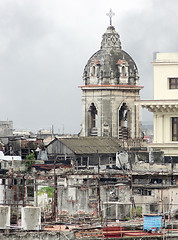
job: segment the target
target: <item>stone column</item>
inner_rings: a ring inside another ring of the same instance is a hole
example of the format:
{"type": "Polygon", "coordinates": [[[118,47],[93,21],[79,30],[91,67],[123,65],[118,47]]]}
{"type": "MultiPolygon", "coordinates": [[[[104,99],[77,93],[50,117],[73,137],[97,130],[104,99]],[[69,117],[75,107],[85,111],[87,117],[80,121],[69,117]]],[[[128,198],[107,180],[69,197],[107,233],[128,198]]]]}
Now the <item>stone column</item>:
{"type": "Polygon", "coordinates": [[[153,143],[157,143],[157,115],[154,111],[153,117],[154,125],[153,123],[154,128],[153,137],[154,135],[153,143]]]}
{"type": "Polygon", "coordinates": [[[165,114],[164,117],[164,121],[165,119],[164,124],[165,122],[164,127],[164,141],[165,143],[169,143],[172,142],[172,128],[171,115],[165,114]]]}
{"type": "Polygon", "coordinates": [[[86,110],[86,101],[84,93],[85,94],[83,91],[82,102],[82,127],[81,131],[80,136],[87,136],[86,131],[87,131],[86,128],[86,117],[87,119],[86,113],[87,115],[86,110]]]}
{"type": "Polygon", "coordinates": [[[164,115],[160,114],[158,115],[157,116],[157,142],[159,143],[163,143],[163,116],[164,115]]]}

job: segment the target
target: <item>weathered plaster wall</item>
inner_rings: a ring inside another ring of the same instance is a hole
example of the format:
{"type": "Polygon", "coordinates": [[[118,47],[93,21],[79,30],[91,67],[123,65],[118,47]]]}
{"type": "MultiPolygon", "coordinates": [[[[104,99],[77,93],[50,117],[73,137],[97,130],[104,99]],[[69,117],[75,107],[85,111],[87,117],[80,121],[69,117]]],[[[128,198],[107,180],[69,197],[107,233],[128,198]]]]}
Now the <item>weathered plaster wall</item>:
{"type": "Polygon", "coordinates": [[[41,209],[38,207],[30,207],[32,206],[28,207],[29,206],[25,207],[22,207],[21,212],[22,226],[24,230],[40,230],[41,228],[41,209]]]}
{"type": "Polygon", "coordinates": [[[74,234],[71,232],[67,233],[69,232],[62,233],[64,232],[54,232],[38,231],[34,232],[26,231],[14,232],[16,231],[12,231],[9,233],[0,233],[0,239],[3,240],[62,240],[66,239],[73,240],[75,239],[74,234]]]}
{"type": "Polygon", "coordinates": [[[10,225],[10,207],[8,206],[0,206],[0,229],[3,229],[10,225]]]}
{"type": "Polygon", "coordinates": [[[71,215],[76,214],[80,212],[84,212],[89,213],[93,211],[89,204],[88,199],[89,201],[89,193],[88,189],[84,188],[71,187],[65,188],[62,186],[59,187],[58,202],[58,210],[60,214],[63,213],[61,214],[65,213],[71,215]]]}

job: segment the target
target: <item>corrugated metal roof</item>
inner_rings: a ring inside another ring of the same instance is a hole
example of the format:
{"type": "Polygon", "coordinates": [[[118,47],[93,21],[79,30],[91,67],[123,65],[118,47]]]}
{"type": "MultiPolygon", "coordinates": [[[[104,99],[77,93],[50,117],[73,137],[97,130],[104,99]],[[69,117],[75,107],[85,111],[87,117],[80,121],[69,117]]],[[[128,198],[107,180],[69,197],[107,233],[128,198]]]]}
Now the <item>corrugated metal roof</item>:
{"type": "Polygon", "coordinates": [[[120,150],[119,140],[117,139],[101,137],[78,137],[74,138],[62,138],[64,139],[58,138],[58,141],[62,142],[65,145],[72,151],[76,154],[91,154],[99,152],[97,153],[101,154],[110,154],[115,153],[120,150]]]}

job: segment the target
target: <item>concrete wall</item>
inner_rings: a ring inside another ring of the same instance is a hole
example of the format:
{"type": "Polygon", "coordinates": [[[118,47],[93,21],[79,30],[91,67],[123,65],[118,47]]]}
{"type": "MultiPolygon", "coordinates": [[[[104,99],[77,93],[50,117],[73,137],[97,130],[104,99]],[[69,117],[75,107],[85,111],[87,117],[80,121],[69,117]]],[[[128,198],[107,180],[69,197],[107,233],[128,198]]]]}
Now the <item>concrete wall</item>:
{"type": "Polygon", "coordinates": [[[5,229],[6,227],[10,225],[10,207],[8,206],[0,206],[0,229],[5,229]]]}
{"type": "Polygon", "coordinates": [[[131,203],[126,204],[122,204],[115,202],[106,202],[108,203],[104,203],[104,218],[107,219],[108,219],[125,220],[130,217],[131,213],[131,203]]]}
{"type": "Polygon", "coordinates": [[[173,214],[177,212],[178,212],[178,200],[177,202],[178,194],[178,187],[174,187],[176,188],[172,188],[168,189],[168,191],[167,198],[169,199],[169,203],[170,203],[169,209],[173,214]]]}
{"type": "MultiPolygon", "coordinates": [[[[151,193],[151,195],[146,195],[146,196],[134,193],[134,198],[135,204],[137,207],[140,206],[142,207],[142,215],[147,214],[158,214],[172,212],[172,216],[178,209],[177,197],[178,195],[178,189],[177,187],[161,188],[157,187],[153,188],[154,187],[153,184],[151,188],[148,187],[150,186],[143,188],[149,190],[151,193]]],[[[139,188],[141,188],[144,186],[142,185],[143,186],[139,188]]]]}
{"type": "Polygon", "coordinates": [[[59,214],[63,214],[65,213],[69,215],[78,214],[79,212],[92,213],[93,211],[89,204],[89,193],[88,189],[82,188],[71,187],[65,188],[62,186],[59,187],[58,202],[58,210],[59,214]]]}
{"type": "MultiPolygon", "coordinates": [[[[97,210],[99,201],[98,198],[98,184],[96,179],[92,176],[88,178],[88,176],[82,176],[74,175],[66,180],[66,184],[58,187],[58,210],[59,214],[76,215],[74,214],[84,213],[93,215],[97,216],[97,210]],[[87,179],[84,183],[83,179],[87,179]]],[[[125,184],[115,184],[118,183],[106,178],[100,182],[100,188],[101,208],[104,209],[104,202],[115,201],[119,204],[123,204],[122,206],[124,209],[124,204],[127,205],[126,203],[130,202],[130,187],[125,184]]]]}
{"type": "Polygon", "coordinates": [[[27,233],[26,231],[20,232],[12,231],[9,233],[0,233],[0,239],[3,240],[37,240],[41,239],[48,240],[62,240],[66,239],[73,240],[75,239],[74,234],[71,232],[46,232],[48,231],[32,232],[28,231],[27,233]]]}
{"type": "Polygon", "coordinates": [[[51,197],[50,199],[46,193],[39,195],[38,196],[38,192],[41,188],[46,187],[49,185],[44,186],[43,184],[42,186],[38,186],[36,198],[37,201],[36,202],[37,206],[39,206],[43,212],[46,211],[48,210],[46,209],[50,209],[52,200],[52,199],[51,197]]]}
{"type": "Polygon", "coordinates": [[[22,207],[21,211],[21,215],[22,227],[24,230],[40,230],[41,228],[41,211],[39,207],[22,207]]]}

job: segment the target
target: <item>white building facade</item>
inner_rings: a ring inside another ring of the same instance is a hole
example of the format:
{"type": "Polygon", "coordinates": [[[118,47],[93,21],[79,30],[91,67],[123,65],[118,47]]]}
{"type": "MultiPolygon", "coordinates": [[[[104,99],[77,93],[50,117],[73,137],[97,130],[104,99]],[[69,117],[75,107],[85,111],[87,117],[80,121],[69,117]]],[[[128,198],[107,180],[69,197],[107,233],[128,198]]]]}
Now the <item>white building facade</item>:
{"type": "Polygon", "coordinates": [[[146,108],[153,113],[154,125],[154,138],[153,142],[152,147],[160,149],[164,151],[165,156],[178,156],[178,53],[157,53],[156,59],[153,63],[154,75],[154,100],[140,101],[141,105],[146,108]]]}

